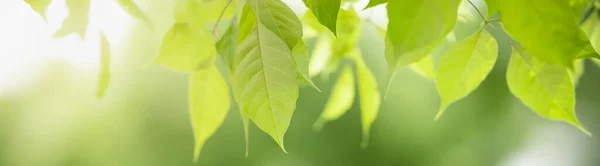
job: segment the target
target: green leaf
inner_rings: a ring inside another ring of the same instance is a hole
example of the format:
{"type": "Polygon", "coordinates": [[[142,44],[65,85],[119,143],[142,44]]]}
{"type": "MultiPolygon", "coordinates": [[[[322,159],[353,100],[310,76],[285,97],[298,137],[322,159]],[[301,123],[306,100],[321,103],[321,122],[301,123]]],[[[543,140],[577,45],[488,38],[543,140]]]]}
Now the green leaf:
{"type": "Polygon", "coordinates": [[[298,44],[294,47],[293,52],[294,59],[297,65],[297,70],[299,78],[300,81],[310,86],[319,91],[321,91],[313,82],[308,73],[309,72],[308,67],[309,62],[308,51],[308,47],[304,44],[303,40],[299,40],[298,44]]]}
{"type": "Polygon", "coordinates": [[[191,73],[189,87],[189,105],[191,117],[191,121],[194,133],[195,141],[194,160],[197,161],[201,150],[204,144],[215,132],[222,124],[230,108],[230,98],[229,87],[219,72],[215,64],[212,63],[205,67],[195,70],[191,73]]]}
{"type": "Polygon", "coordinates": [[[222,18],[232,17],[235,13],[236,0],[178,0],[175,9],[176,23],[190,23],[194,27],[207,28],[203,26],[205,26],[218,20],[218,19],[222,12],[223,14],[222,18]]]}
{"type": "Polygon", "coordinates": [[[354,75],[352,69],[349,65],[344,65],[341,69],[338,79],[334,85],[331,93],[323,111],[320,115],[318,119],[315,123],[313,127],[314,131],[319,131],[322,129],[326,122],[336,120],[348,110],[351,108],[354,101],[355,93],[355,84],[354,75]]]}
{"type": "Polygon", "coordinates": [[[569,1],[565,0],[504,0],[503,3],[498,3],[502,16],[502,20],[506,31],[516,40],[520,42],[527,51],[541,61],[552,64],[559,64],[571,68],[573,67],[573,59],[579,56],[599,56],[594,51],[589,49],[591,45],[584,32],[578,26],[579,21],[575,19],[569,6],[569,1]]]}
{"type": "Polygon", "coordinates": [[[216,44],[217,51],[220,56],[221,56],[225,63],[228,67],[230,71],[233,70],[233,65],[234,57],[237,41],[237,32],[236,25],[232,23],[227,30],[219,40],[216,44]]]}
{"type": "Polygon", "coordinates": [[[328,65],[330,65],[333,58],[334,58],[332,53],[333,53],[332,47],[333,41],[332,37],[326,36],[320,36],[317,41],[312,53],[311,61],[309,61],[309,76],[312,77],[318,75],[323,72],[327,72],[328,65]]]}
{"type": "Polygon", "coordinates": [[[500,0],[485,0],[486,6],[487,4],[487,9],[488,13],[487,16],[488,18],[497,12],[498,12],[499,8],[498,10],[498,1],[500,0]]]}
{"type": "Polygon", "coordinates": [[[333,56],[343,57],[356,48],[360,36],[361,28],[361,21],[358,15],[352,6],[346,10],[340,10],[338,16],[338,21],[337,38],[333,40],[335,45],[333,48],[333,56]]]}
{"type": "Polygon", "coordinates": [[[48,7],[52,1],[53,0],[24,0],[26,3],[30,5],[32,9],[38,13],[44,20],[44,21],[48,22],[47,21],[46,11],[48,7]]]}
{"type": "Polygon", "coordinates": [[[361,144],[361,146],[363,149],[367,147],[369,141],[369,137],[370,129],[378,114],[381,101],[380,93],[377,86],[377,82],[372,72],[365,63],[359,50],[356,49],[350,53],[356,65],[356,68],[358,84],[359,98],[361,113],[362,128],[363,138],[361,144]]]}
{"type": "Polygon", "coordinates": [[[133,0],[117,0],[118,4],[128,13],[132,16],[143,21],[148,27],[152,27],[152,24],[150,20],[139,7],[133,0]]]}
{"type": "Polygon", "coordinates": [[[422,58],[431,53],[434,48],[441,43],[445,36],[453,29],[457,16],[457,11],[461,0],[398,0],[388,2],[387,9],[389,21],[386,38],[386,59],[388,63],[390,73],[394,72],[397,65],[404,66],[420,60],[422,58]]]}
{"type": "Polygon", "coordinates": [[[370,0],[368,4],[365,8],[366,9],[382,4],[388,2],[388,0],[370,0]]]}
{"type": "Polygon", "coordinates": [[[248,157],[249,153],[249,122],[250,120],[248,115],[241,109],[240,108],[240,113],[242,120],[244,132],[245,142],[245,156],[248,157]]]}
{"type": "Polygon", "coordinates": [[[438,120],[449,105],[465,97],[480,85],[480,84],[487,76],[492,69],[496,61],[498,54],[498,47],[496,41],[486,30],[482,29],[475,34],[452,47],[441,57],[441,60],[435,77],[437,89],[441,98],[441,105],[438,113],[435,118],[438,120]]]}
{"type": "Polygon", "coordinates": [[[435,79],[435,71],[434,71],[432,55],[428,55],[417,62],[410,65],[409,68],[418,74],[424,77],[424,78],[431,79],[431,80],[435,79]]]}
{"type": "MultiPolygon", "coordinates": [[[[299,20],[289,8],[279,0],[248,0],[247,3],[254,10],[249,14],[255,16],[255,26],[250,34],[248,34],[237,48],[235,59],[235,68],[231,78],[231,82],[235,97],[240,107],[259,128],[269,134],[280,146],[285,151],[283,140],[284,135],[289,126],[298,96],[298,77],[295,63],[289,43],[291,41],[297,42],[301,36],[301,26],[299,20]],[[300,35],[287,31],[300,28],[300,35]]],[[[293,43],[292,48],[297,43],[293,43]]],[[[242,24],[239,26],[246,26],[242,24]]]]}
{"type": "Polygon", "coordinates": [[[510,60],[507,71],[507,81],[510,91],[526,105],[539,115],[552,120],[561,120],[572,124],[588,134],[590,133],[580,124],[575,115],[575,94],[573,82],[569,73],[569,69],[562,65],[549,63],[539,60],[537,57],[530,55],[529,51],[522,48],[513,47],[513,53],[510,60]]]}
{"type": "Polygon", "coordinates": [[[52,37],[63,37],[68,35],[74,33],[78,34],[82,39],[85,38],[85,34],[87,29],[89,16],[90,0],[66,0],[67,9],[70,11],[67,17],[63,22],[61,27],[52,37]]]}
{"type": "Polygon", "coordinates": [[[570,71],[569,73],[571,74],[572,81],[575,86],[577,86],[580,79],[583,75],[585,71],[585,65],[584,67],[585,61],[585,59],[576,59],[574,65],[574,71],[570,71]]]}
{"type": "Polygon", "coordinates": [[[286,4],[279,0],[248,0],[248,4],[253,10],[253,12],[256,16],[256,20],[262,24],[268,29],[276,34],[280,38],[285,42],[290,50],[296,45],[303,35],[301,22],[295,14],[286,4]]]}
{"type": "Polygon", "coordinates": [[[336,24],[338,15],[338,11],[340,7],[341,0],[303,0],[305,5],[309,8],[316,17],[321,24],[327,27],[330,31],[334,33],[335,36],[336,32],[336,24]]]}
{"type": "Polygon", "coordinates": [[[110,65],[111,51],[109,43],[104,33],[100,32],[100,59],[101,67],[100,65],[99,84],[98,92],[97,94],[98,98],[102,98],[104,96],[105,92],[108,88],[111,77],[110,72],[110,65]]]}
{"type": "Polygon", "coordinates": [[[200,31],[194,31],[190,25],[185,23],[175,23],[170,29],[163,38],[159,53],[159,54],[154,60],[155,63],[164,65],[177,72],[188,72],[192,70],[208,64],[212,62],[213,58],[216,54],[212,36],[206,32],[200,31]]]}

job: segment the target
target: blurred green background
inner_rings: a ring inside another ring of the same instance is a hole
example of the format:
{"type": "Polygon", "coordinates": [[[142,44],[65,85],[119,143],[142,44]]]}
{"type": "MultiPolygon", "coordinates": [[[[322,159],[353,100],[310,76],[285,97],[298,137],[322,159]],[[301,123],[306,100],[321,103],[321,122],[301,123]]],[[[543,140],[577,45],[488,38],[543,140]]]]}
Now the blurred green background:
{"type": "MultiPolygon", "coordinates": [[[[274,166],[340,166],[363,165],[430,166],[600,166],[600,138],[588,136],[566,123],[550,121],[536,115],[510,94],[506,84],[505,73],[510,51],[506,45],[500,45],[500,56],[495,68],[479,88],[464,99],[451,106],[440,120],[434,121],[440,102],[434,83],[407,69],[399,70],[373,127],[368,148],[360,149],[361,134],[358,102],[338,120],[328,123],[321,132],[313,132],[312,127],[327,101],[337,74],[315,78],[316,83],[324,92],[318,92],[308,86],[301,86],[297,107],[285,139],[286,148],[289,154],[285,154],[269,136],[253,125],[250,126],[249,156],[245,157],[244,138],[241,120],[237,107],[233,106],[224,124],[206,143],[197,164],[192,161],[193,137],[189,119],[187,99],[187,75],[170,71],[164,67],[148,63],[157,55],[162,36],[173,21],[172,15],[174,2],[157,0],[139,1],[140,5],[154,21],[154,28],[150,29],[129,16],[112,1],[93,1],[90,29],[84,43],[76,35],[62,39],[48,38],[64,18],[64,0],[56,0],[50,8],[50,18],[47,24],[21,0],[0,1],[0,85],[0,166],[104,166],[108,165],[129,166],[160,166],[209,165],[222,166],[237,165],[274,166]],[[102,28],[107,34],[113,48],[112,79],[106,96],[102,99],[95,98],[99,60],[95,43],[98,28],[102,28]]],[[[600,105],[597,101],[600,96],[600,68],[589,60],[577,89],[577,115],[585,127],[593,134],[600,134],[600,105]]],[[[375,72],[381,92],[387,80],[387,69],[384,57],[384,43],[373,24],[363,21],[363,31],[359,46],[371,70],[375,72]]],[[[458,23],[455,33],[458,40],[478,28],[477,16],[466,11],[465,21],[458,23]]],[[[305,10],[300,0],[285,0],[298,12],[305,10]]],[[[360,13],[364,17],[370,17],[384,9],[382,6],[360,13]]],[[[307,39],[307,45],[313,46],[316,39],[307,39]]],[[[366,5],[366,0],[357,2],[357,6],[366,5]]],[[[501,33],[492,28],[492,35],[501,33]]]]}

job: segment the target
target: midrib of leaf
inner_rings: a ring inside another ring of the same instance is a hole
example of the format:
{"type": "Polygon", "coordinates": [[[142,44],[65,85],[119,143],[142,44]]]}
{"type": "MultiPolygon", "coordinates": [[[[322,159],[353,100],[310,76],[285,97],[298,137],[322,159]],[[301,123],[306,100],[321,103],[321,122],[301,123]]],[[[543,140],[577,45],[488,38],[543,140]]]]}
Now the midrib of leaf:
{"type": "MultiPolygon", "coordinates": [[[[466,66],[465,64],[465,68],[462,69],[459,79],[458,78],[457,82],[454,82],[454,86],[452,88],[452,93],[454,94],[458,93],[456,91],[457,83],[459,80],[463,80],[463,79],[465,76],[465,69],[467,69],[473,64],[471,60],[472,59],[474,55],[473,55],[475,48],[480,44],[479,42],[481,38],[480,37],[481,34],[483,30],[482,28],[481,30],[477,32],[476,36],[476,40],[474,45],[468,48],[471,50],[473,50],[469,55],[469,56],[466,66]]],[[[440,111],[436,119],[440,116],[442,112],[440,111]]],[[[444,107],[449,107],[448,106],[446,101],[443,102],[447,105],[444,107]]],[[[447,108],[443,108],[445,109],[447,108]]]]}
{"type": "MultiPolygon", "coordinates": [[[[287,41],[284,36],[279,27],[280,27],[280,22],[279,24],[277,20],[273,16],[269,17],[276,25],[277,32],[281,38],[286,44],[287,46],[287,41]]],[[[256,9],[256,13],[255,16],[257,21],[256,23],[257,25],[256,30],[257,28],[257,33],[259,33],[258,26],[259,23],[261,22],[259,17],[260,13],[260,9],[256,9]]],[[[267,7],[263,10],[268,10],[267,12],[271,13],[272,14],[274,13],[268,6],[267,2],[265,0],[265,4],[267,7]]],[[[254,0],[256,6],[258,6],[258,0],[254,0]]],[[[259,40],[259,46],[260,44],[260,38],[259,40]]],[[[284,14],[278,13],[282,15],[284,14]]],[[[259,35],[257,34],[257,36],[261,36],[259,35]]],[[[275,12],[277,12],[276,9],[275,12]]],[[[289,25],[284,25],[287,26],[289,25]]],[[[259,38],[261,37],[256,37],[259,38]]],[[[261,56],[262,58],[262,53],[261,56]]]]}
{"type": "MultiPolygon", "coordinates": [[[[259,19],[260,14],[260,10],[257,9],[256,12],[255,16],[257,21],[256,22],[256,27],[255,27],[257,35],[256,34],[257,40],[257,46],[260,48],[258,49],[261,62],[261,66],[263,74],[263,78],[265,82],[265,90],[267,95],[269,99],[267,101],[270,107],[269,112],[270,112],[273,119],[272,119],[276,134],[275,134],[277,138],[275,139],[279,142],[280,141],[282,145],[282,150],[287,153],[285,149],[283,147],[283,141],[280,137],[279,128],[278,130],[277,124],[275,121],[276,116],[273,112],[273,105],[271,105],[271,95],[269,91],[269,83],[267,78],[267,74],[265,70],[264,64],[263,51],[263,47],[261,43],[260,32],[259,24],[261,24],[260,17],[259,19]]],[[[279,27],[275,27],[277,28],[280,35],[283,35],[279,29],[279,27]]],[[[282,41],[286,42],[284,38],[282,36],[282,41]]],[[[271,19],[277,24],[272,16],[271,19]]],[[[253,1],[257,4],[254,4],[258,6],[257,1],[253,1]]],[[[271,10],[267,8],[270,12],[271,10]]],[[[274,68],[275,70],[275,67],[271,67],[274,68]]]]}

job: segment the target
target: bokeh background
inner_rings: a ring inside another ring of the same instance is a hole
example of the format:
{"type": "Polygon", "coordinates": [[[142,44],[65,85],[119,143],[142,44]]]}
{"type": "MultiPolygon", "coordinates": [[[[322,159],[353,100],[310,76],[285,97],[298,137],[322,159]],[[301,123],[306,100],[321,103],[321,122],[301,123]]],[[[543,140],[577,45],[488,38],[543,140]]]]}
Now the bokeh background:
{"type": "MultiPolygon", "coordinates": [[[[206,144],[197,164],[192,161],[193,138],[187,104],[187,75],[173,72],[164,67],[149,63],[157,54],[162,37],[173,22],[173,9],[175,1],[153,0],[135,0],[153,21],[152,29],[131,17],[113,1],[93,0],[90,15],[90,25],[84,40],[74,34],[61,39],[51,37],[67,14],[64,0],[54,0],[49,9],[47,23],[22,0],[1,0],[0,5],[0,166],[158,166],[213,165],[218,166],[241,165],[268,166],[340,166],[363,165],[428,166],[600,166],[600,137],[586,135],[574,127],[562,122],[550,121],[536,115],[510,94],[506,84],[505,72],[509,56],[509,49],[501,44],[499,60],[491,73],[478,89],[464,99],[452,105],[439,121],[434,120],[440,101],[433,82],[408,69],[400,69],[382,106],[378,118],[373,125],[369,147],[365,149],[360,148],[361,135],[358,102],[338,120],[328,123],[321,132],[314,132],[311,127],[325,105],[333,83],[337,78],[336,73],[322,77],[315,77],[316,84],[324,91],[320,93],[307,86],[301,86],[297,107],[285,139],[288,155],[284,153],[268,135],[251,124],[250,129],[249,157],[245,157],[244,136],[239,112],[234,105],[224,124],[206,144]],[[106,96],[101,99],[96,98],[97,78],[99,67],[99,29],[105,31],[112,48],[112,79],[106,96]]],[[[387,78],[383,39],[379,36],[376,26],[385,26],[385,7],[381,6],[361,12],[360,16],[364,18],[359,46],[371,70],[375,72],[382,92],[387,78]]],[[[577,88],[577,115],[585,127],[593,134],[600,135],[600,67],[587,60],[584,74],[577,88]]],[[[480,21],[472,9],[463,9],[454,36],[461,38],[478,28],[480,21]]],[[[301,0],[284,0],[301,16],[306,10],[301,0]]],[[[362,9],[368,0],[359,0],[354,4],[357,9],[362,9]]],[[[306,38],[308,45],[314,45],[315,38],[306,38]]],[[[483,10],[485,6],[479,1],[475,1],[483,10]]],[[[494,35],[501,33],[491,28],[494,35]]]]}

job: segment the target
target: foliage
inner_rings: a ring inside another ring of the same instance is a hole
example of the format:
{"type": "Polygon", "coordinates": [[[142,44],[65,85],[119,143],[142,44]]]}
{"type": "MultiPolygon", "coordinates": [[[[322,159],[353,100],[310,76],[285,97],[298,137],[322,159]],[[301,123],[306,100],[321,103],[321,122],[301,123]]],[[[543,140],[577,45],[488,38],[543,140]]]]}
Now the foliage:
{"type": "MultiPolygon", "coordinates": [[[[353,106],[357,88],[361,115],[364,149],[368,143],[369,131],[379,112],[382,96],[375,77],[365,60],[357,46],[362,21],[355,9],[344,5],[354,3],[348,0],[302,0],[309,10],[301,19],[282,0],[178,0],[175,9],[175,21],[163,38],[159,54],[153,61],[177,72],[189,73],[189,110],[196,141],[195,154],[197,158],[205,141],[219,128],[230,108],[230,100],[233,98],[241,112],[247,141],[250,121],[272,137],[284,152],[284,137],[292,119],[301,83],[319,90],[312,77],[338,71],[339,75],[325,108],[315,124],[315,129],[319,130],[328,121],[336,120],[353,106]],[[314,47],[305,43],[305,31],[316,32],[317,41],[314,47]],[[218,32],[219,23],[228,25],[224,32],[218,32]]],[[[371,0],[365,9],[387,3],[388,26],[380,29],[386,47],[385,52],[390,77],[400,67],[408,67],[430,79],[435,81],[442,102],[436,120],[452,104],[467,96],[479,86],[494,67],[498,54],[499,45],[506,44],[512,46],[512,53],[506,74],[507,84],[513,95],[539,115],[549,119],[568,122],[589,134],[579,122],[575,112],[575,87],[583,71],[583,58],[600,58],[586,35],[594,37],[598,16],[584,12],[589,8],[594,9],[593,3],[583,0],[503,0],[485,0],[487,12],[468,0],[371,0]],[[482,21],[478,30],[443,47],[445,41],[454,36],[452,32],[460,17],[458,9],[463,6],[476,10],[482,21]],[[492,27],[503,29],[505,33],[495,35],[487,31],[492,27]],[[443,56],[437,57],[433,56],[434,50],[440,50],[443,56]],[[506,43],[500,43],[499,37],[511,39],[506,43]]],[[[90,0],[66,0],[69,13],[62,26],[53,36],[60,37],[75,33],[84,38],[87,30],[90,0]]],[[[98,97],[102,97],[108,87],[110,78],[110,48],[107,39],[101,31],[101,71],[99,77],[98,97]]],[[[127,13],[152,27],[152,21],[133,0],[116,0],[127,13]]],[[[23,0],[45,20],[45,12],[52,0],[23,0]]]]}

